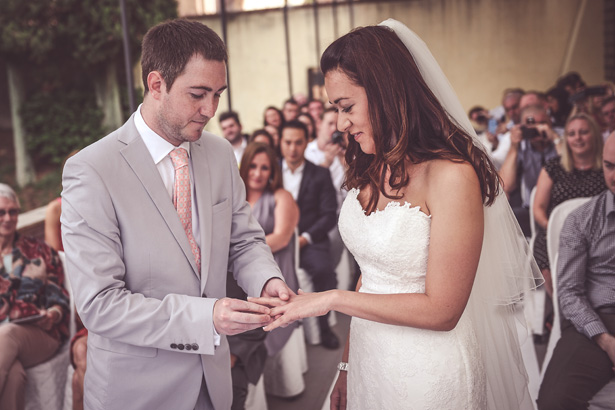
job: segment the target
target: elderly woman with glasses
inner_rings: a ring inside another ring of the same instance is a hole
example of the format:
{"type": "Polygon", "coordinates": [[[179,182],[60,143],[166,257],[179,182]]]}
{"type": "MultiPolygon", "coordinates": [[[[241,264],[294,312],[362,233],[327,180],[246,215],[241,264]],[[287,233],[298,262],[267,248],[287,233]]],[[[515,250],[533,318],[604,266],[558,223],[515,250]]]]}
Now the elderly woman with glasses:
{"type": "Polygon", "coordinates": [[[41,240],[20,236],[17,232],[17,224],[20,206],[18,198],[12,188],[5,184],[0,184],[0,410],[24,409],[25,369],[45,361],[52,357],[68,336],[68,296],[63,286],[64,276],[62,266],[58,254],[41,240]]]}

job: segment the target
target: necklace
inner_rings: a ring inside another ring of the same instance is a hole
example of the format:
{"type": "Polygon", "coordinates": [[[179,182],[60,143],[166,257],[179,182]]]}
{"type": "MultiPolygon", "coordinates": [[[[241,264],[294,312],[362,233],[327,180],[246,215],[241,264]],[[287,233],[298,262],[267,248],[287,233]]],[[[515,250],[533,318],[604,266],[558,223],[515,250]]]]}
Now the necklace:
{"type": "Polygon", "coordinates": [[[575,168],[578,170],[583,171],[590,170],[592,168],[592,164],[588,164],[590,165],[575,165],[575,168]]]}

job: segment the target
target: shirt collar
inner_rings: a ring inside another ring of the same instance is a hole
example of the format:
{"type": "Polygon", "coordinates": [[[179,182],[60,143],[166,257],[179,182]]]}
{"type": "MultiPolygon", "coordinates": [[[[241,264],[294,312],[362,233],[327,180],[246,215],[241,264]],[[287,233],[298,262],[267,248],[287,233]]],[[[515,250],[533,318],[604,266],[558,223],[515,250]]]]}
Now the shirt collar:
{"type": "Polygon", "coordinates": [[[608,190],[607,189],[606,196],[606,201],[605,212],[607,216],[611,213],[615,211],[615,196],[612,191],[608,190]]]}
{"type": "MultiPolygon", "coordinates": [[[[160,136],[147,125],[140,111],[141,111],[142,103],[136,111],[134,119],[136,128],[144,142],[155,164],[157,164],[165,158],[173,149],[178,148],[160,136]]],[[[179,147],[185,148],[190,156],[190,143],[186,141],[179,145],[179,147]]]]}
{"type": "Polygon", "coordinates": [[[282,168],[283,172],[289,172],[292,174],[300,174],[302,173],[305,166],[306,161],[304,160],[302,164],[294,171],[291,170],[288,166],[284,158],[282,161],[282,168]]]}

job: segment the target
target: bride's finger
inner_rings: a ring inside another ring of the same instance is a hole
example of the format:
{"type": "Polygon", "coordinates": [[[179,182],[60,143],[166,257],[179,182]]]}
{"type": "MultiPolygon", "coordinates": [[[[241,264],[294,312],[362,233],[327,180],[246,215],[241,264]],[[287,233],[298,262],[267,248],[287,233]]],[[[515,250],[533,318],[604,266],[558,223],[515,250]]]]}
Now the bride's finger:
{"type": "Polygon", "coordinates": [[[263,328],[264,331],[268,332],[273,330],[279,327],[286,327],[290,323],[286,323],[285,318],[282,316],[277,319],[263,328]]]}
{"type": "Polygon", "coordinates": [[[246,299],[250,302],[262,305],[269,307],[282,306],[288,303],[288,301],[284,301],[278,298],[258,297],[259,298],[253,297],[249,297],[246,299]]]}

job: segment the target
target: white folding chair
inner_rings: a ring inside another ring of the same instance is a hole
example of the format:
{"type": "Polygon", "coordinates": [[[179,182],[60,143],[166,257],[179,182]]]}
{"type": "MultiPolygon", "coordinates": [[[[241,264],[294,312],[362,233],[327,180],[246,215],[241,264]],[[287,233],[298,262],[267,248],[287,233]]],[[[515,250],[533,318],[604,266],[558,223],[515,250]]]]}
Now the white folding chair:
{"type": "MultiPolygon", "coordinates": [[[[560,234],[564,223],[568,215],[573,211],[590,200],[590,198],[575,198],[563,202],[554,208],[549,218],[547,233],[547,248],[553,284],[554,318],[546,353],[541,372],[541,380],[543,379],[554,349],[561,335],[560,314],[558,301],[557,268],[560,234]]],[[[615,410],[615,377],[598,393],[594,397],[590,402],[590,410],[615,410]]]]}
{"type": "MultiPolygon", "coordinates": [[[[541,287],[530,292],[524,299],[524,313],[528,327],[531,333],[531,334],[542,335],[544,332],[544,317],[546,294],[545,286],[541,286],[541,287]]],[[[530,207],[529,211],[530,215],[530,222],[531,236],[529,242],[529,248],[532,252],[537,234],[535,219],[533,211],[533,206],[537,189],[534,187],[531,192],[529,201],[530,207]]]]}
{"type": "MultiPolygon", "coordinates": [[[[25,410],[60,410],[63,408],[65,396],[65,388],[67,381],[67,370],[69,365],[70,349],[68,340],[52,358],[38,365],[32,367],[26,370],[27,380],[25,388],[25,410]]],[[[73,302],[72,293],[66,274],[64,284],[68,292],[71,306],[73,302]]],[[[64,252],[59,252],[63,267],[65,267],[64,252]]],[[[70,323],[74,323],[74,316],[71,307],[70,323]]],[[[74,333],[74,324],[70,328],[70,338],[74,333]]]]}

